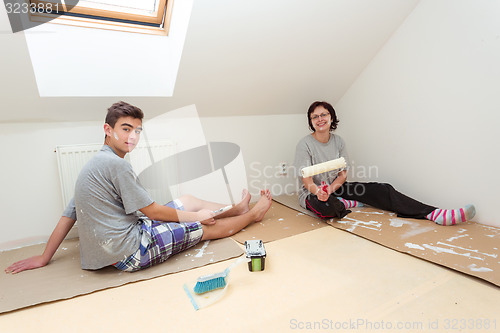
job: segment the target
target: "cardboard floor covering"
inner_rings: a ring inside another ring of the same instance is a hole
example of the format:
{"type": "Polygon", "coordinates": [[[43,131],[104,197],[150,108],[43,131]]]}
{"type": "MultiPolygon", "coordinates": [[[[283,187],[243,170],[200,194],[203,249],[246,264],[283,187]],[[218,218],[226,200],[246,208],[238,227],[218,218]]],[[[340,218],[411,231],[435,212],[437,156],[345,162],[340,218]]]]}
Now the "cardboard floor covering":
{"type": "MultiPolygon", "coordinates": [[[[500,287],[500,228],[484,225],[470,221],[453,226],[441,226],[427,220],[400,218],[393,213],[370,207],[351,208],[352,212],[342,219],[332,219],[325,222],[336,228],[347,231],[387,247],[461,272],[487,281],[500,287]]],[[[297,195],[282,195],[273,199],[296,211],[312,216],[315,214],[299,206],[297,195]]]]}
{"type": "Polygon", "coordinates": [[[265,243],[276,240],[292,236],[305,232],[328,226],[325,222],[313,217],[308,216],[301,212],[289,209],[290,208],[273,200],[272,205],[261,222],[257,222],[250,225],[231,237],[236,241],[242,244],[247,240],[257,239],[261,240],[265,243]],[[296,218],[300,216],[302,218],[296,218]]]}
{"type": "Polygon", "coordinates": [[[3,273],[4,269],[14,262],[42,253],[45,244],[41,244],[8,251],[0,252],[0,266],[2,270],[0,274],[0,313],[6,312],[34,305],[73,297],[133,282],[149,279],[168,274],[183,271],[239,256],[244,253],[240,246],[231,239],[224,239],[202,242],[196,246],[172,257],[162,264],[140,271],[132,273],[121,272],[114,268],[110,267],[95,271],[81,270],[80,263],[79,243],[77,239],[70,239],[63,242],[50,264],[42,268],[22,272],[14,275],[3,273]]]}

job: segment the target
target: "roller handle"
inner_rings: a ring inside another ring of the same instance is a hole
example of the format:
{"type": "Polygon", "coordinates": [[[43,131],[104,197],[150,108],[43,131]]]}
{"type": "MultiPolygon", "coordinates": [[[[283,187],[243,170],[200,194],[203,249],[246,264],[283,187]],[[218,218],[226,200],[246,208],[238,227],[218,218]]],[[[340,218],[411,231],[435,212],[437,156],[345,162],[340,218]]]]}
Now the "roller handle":
{"type": "Polygon", "coordinates": [[[217,210],[213,211],[214,215],[218,215],[223,213],[224,212],[234,207],[232,205],[228,205],[228,206],[223,207],[217,210]]]}

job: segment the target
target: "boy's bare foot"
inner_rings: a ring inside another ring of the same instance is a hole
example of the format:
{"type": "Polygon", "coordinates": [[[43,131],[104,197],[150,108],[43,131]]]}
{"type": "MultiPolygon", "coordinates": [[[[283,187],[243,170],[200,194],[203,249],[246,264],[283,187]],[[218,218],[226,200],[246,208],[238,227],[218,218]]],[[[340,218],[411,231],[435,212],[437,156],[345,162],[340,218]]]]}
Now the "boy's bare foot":
{"type": "Polygon", "coordinates": [[[247,213],[249,210],[249,205],[251,198],[251,196],[247,189],[244,189],[242,192],[242,200],[237,204],[233,207],[233,208],[237,214],[237,215],[241,215],[247,213]]]}
{"type": "Polygon", "coordinates": [[[248,212],[249,210],[249,205],[251,198],[251,196],[247,189],[242,190],[242,198],[240,202],[232,207],[231,209],[222,213],[217,215],[216,217],[217,219],[229,217],[242,215],[248,212]]]}
{"type": "Polygon", "coordinates": [[[266,213],[269,209],[272,203],[272,197],[269,190],[261,190],[261,197],[259,200],[252,209],[252,210],[255,214],[255,220],[256,222],[260,222],[264,217],[266,213]]]}

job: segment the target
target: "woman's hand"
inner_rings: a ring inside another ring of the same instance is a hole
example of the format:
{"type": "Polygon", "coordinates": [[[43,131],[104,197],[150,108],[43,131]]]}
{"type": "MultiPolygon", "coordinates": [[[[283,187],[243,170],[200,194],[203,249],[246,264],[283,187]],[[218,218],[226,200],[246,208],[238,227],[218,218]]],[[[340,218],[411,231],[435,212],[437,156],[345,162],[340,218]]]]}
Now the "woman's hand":
{"type": "Polygon", "coordinates": [[[326,182],[323,181],[319,187],[318,185],[318,190],[316,194],[316,195],[320,201],[327,201],[329,197],[330,193],[329,192],[329,187],[326,182]]]}
{"type": "Polygon", "coordinates": [[[321,189],[320,189],[317,194],[318,200],[323,201],[324,201],[324,202],[328,200],[329,196],[329,194],[323,190],[321,189]]]}

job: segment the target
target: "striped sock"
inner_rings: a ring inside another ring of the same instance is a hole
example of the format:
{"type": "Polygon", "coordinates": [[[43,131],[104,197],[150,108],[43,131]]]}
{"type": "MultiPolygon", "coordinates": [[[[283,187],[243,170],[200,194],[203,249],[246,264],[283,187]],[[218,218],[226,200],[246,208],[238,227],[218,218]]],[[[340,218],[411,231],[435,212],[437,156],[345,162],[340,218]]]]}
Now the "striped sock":
{"type": "Polygon", "coordinates": [[[344,203],[346,209],[357,207],[360,207],[365,206],[361,202],[353,200],[347,200],[340,197],[338,197],[339,200],[344,203]]]}
{"type": "Polygon", "coordinates": [[[438,224],[445,226],[454,225],[459,223],[464,222],[473,218],[475,214],[475,207],[472,205],[468,205],[463,208],[457,209],[436,209],[432,212],[426,216],[427,219],[433,221],[438,224]]]}

